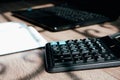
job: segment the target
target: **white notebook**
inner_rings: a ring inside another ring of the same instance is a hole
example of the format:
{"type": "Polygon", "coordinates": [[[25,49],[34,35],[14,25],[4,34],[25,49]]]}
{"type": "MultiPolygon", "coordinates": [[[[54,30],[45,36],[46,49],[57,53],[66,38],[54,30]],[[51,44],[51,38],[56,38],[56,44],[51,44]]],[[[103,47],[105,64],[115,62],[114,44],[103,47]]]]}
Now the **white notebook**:
{"type": "Polygon", "coordinates": [[[37,48],[44,47],[47,42],[40,34],[41,33],[38,33],[36,29],[32,27],[29,27],[22,23],[12,22],[7,22],[3,23],[0,23],[0,55],[3,55],[12,53],[22,51],[33,49],[37,48]]]}

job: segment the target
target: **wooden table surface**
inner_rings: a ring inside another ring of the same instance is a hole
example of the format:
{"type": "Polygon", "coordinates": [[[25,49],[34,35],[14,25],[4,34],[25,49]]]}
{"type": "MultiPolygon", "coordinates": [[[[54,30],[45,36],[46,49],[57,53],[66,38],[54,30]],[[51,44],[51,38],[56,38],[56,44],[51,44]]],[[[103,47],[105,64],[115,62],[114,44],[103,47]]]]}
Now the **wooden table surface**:
{"type": "MultiPolygon", "coordinates": [[[[97,69],[87,70],[66,72],[56,73],[48,73],[44,70],[43,61],[44,49],[37,49],[33,50],[30,50],[28,51],[11,54],[10,55],[0,56],[0,80],[120,80],[120,67],[116,67],[97,69]]],[[[3,22],[8,22],[12,21],[24,23],[28,25],[31,25],[37,29],[40,34],[49,42],[50,41],[66,40],[73,39],[82,39],[88,37],[100,37],[120,32],[120,21],[119,17],[116,21],[103,23],[101,24],[97,24],[89,26],[81,27],[75,29],[62,31],[58,32],[52,32],[45,30],[40,27],[34,25],[26,21],[24,21],[13,16],[12,17],[11,11],[15,10],[24,9],[31,7],[36,8],[48,6],[54,5],[51,2],[42,0],[37,2],[33,1],[25,0],[27,1],[22,1],[6,3],[0,3],[0,23],[3,22]]]]}

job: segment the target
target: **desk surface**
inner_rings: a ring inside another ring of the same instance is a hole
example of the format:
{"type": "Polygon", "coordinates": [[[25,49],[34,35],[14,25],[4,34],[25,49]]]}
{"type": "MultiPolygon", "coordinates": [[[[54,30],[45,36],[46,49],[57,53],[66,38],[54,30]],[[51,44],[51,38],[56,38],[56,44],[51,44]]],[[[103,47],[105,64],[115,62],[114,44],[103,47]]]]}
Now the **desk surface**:
{"type": "MultiPolygon", "coordinates": [[[[120,67],[105,68],[99,69],[86,70],[78,71],[64,72],[60,73],[56,73],[50,74],[52,73],[47,73],[44,69],[42,57],[43,53],[44,55],[44,50],[40,49],[34,49],[36,50],[24,51],[26,52],[15,53],[10,55],[0,56],[0,80],[120,80],[120,67]]],[[[34,26],[47,41],[56,41],[60,40],[77,39],[82,39],[86,37],[101,37],[107,35],[116,33],[120,31],[120,19],[110,23],[108,22],[102,24],[96,25],[98,24],[94,25],[88,26],[76,28],[77,29],[63,31],[59,32],[50,32],[32,24],[25,21],[19,19],[15,17],[11,16],[11,12],[10,11],[14,10],[27,8],[30,7],[38,8],[39,7],[49,6],[53,5],[48,3],[50,2],[45,2],[43,3],[42,1],[36,2],[31,2],[33,1],[28,2],[28,0],[25,2],[18,2],[4,3],[0,3],[0,22],[6,22],[13,21],[25,23],[25,24],[34,26]],[[18,5],[22,5],[23,6],[18,6],[18,5]]]]}

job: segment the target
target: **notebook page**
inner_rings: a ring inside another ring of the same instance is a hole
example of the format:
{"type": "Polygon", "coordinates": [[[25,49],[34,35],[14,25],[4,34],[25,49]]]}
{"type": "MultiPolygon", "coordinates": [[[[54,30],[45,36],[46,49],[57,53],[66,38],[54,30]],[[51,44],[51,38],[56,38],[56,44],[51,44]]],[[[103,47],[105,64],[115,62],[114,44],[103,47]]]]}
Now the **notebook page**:
{"type": "Polygon", "coordinates": [[[12,24],[10,25],[10,22],[9,25],[9,26],[8,25],[8,24],[3,24],[5,25],[4,26],[6,25],[5,29],[0,25],[0,38],[1,36],[0,41],[0,55],[8,54],[16,52],[28,50],[37,48],[45,46],[46,42],[47,42],[36,30],[32,27],[25,28],[24,26],[18,23],[16,26],[16,22],[14,27],[14,23],[11,23],[12,24]],[[11,25],[13,25],[12,26],[10,29],[10,27],[11,25]],[[8,27],[7,29],[8,26],[9,28],[8,27]]]}

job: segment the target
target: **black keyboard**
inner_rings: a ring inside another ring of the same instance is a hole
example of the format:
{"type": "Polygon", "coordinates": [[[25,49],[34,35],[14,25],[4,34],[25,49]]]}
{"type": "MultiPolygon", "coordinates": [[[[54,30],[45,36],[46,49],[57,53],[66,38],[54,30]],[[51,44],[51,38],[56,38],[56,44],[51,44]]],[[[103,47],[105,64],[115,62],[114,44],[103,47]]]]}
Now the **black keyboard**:
{"type": "Polygon", "coordinates": [[[86,11],[74,9],[67,7],[59,6],[55,6],[53,7],[42,8],[36,9],[30,9],[18,11],[12,11],[13,15],[17,17],[21,18],[30,22],[34,24],[42,27],[48,30],[53,31],[59,31],[69,29],[75,28],[76,25],[84,26],[89,25],[100,23],[108,21],[112,21],[112,19],[109,19],[111,18],[105,16],[105,15],[94,13],[86,11]]]}
{"type": "Polygon", "coordinates": [[[91,12],[77,10],[65,7],[61,7],[58,6],[54,7],[44,8],[41,10],[52,13],[57,16],[64,18],[68,20],[70,20],[74,22],[78,22],[78,24],[84,25],[92,23],[90,24],[93,24],[92,21],[96,20],[98,19],[98,22],[96,21],[98,24],[99,20],[101,22],[104,18],[104,20],[108,20],[108,18],[102,15],[93,13],[92,12],[90,13],[91,12]],[[90,21],[91,19],[92,20],[91,23],[90,21]]]}
{"type": "Polygon", "coordinates": [[[83,70],[87,69],[104,68],[109,67],[120,66],[120,33],[118,33],[116,34],[99,38],[92,38],[78,39],[74,40],[58,41],[50,42],[46,44],[45,63],[45,70],[48,72],[59,72],[66,71],[83,70]]]}

